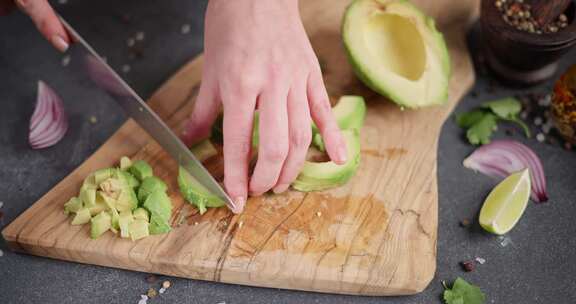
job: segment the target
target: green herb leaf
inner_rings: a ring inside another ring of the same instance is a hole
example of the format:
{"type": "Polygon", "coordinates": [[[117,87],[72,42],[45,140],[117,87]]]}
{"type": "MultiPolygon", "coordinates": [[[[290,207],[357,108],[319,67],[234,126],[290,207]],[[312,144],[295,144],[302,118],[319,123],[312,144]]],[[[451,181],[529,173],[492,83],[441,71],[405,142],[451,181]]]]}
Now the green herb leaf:
{"type": "Polygon", "coordinates": [[[446,289],[444,292],[444,299],[447,304],[485,304],[485,296],[479,288],[467,282],[461,278],[457,278],[454,283],[451,289],[446,289]]]}
{"type": "Polygon", "coordinates": [[[497,130],[497,119],[495,115],[491,113],[485,113],[482,118],[473,125],[467,130],[467,135],[468,141],[472,144],[477,145],[482,144],[482,145],[490,143],[490,139],[494,131],[497,130]]]}
{"type": "Polygon", "coordinates": [[[510,97],[488,102],[483,103],[481,107],[489,109],[500,118],[505,119],[511,119],[516,117],[520,113],[522,106],[520,101],[515,98],[510,97]]]}
{"type": "Polygon", "coordinates": [[[460,127],[465,128],[469,128],[473,126],[475,124],[482,119],[487,112],[482,110],[473,110],[473,111],[462,113],[456,115],[456,122],[460,127]]]}
{"type": "Polygon", "coordinates": [[[531,137],[531,133],[530,129],[526,124],[526,123],[517,117],[513,117],[515,118],[507,119],[505,120],[515,123],[520,126],[523,130],[525,134],[526,137],[529,138],[531,137]]]}

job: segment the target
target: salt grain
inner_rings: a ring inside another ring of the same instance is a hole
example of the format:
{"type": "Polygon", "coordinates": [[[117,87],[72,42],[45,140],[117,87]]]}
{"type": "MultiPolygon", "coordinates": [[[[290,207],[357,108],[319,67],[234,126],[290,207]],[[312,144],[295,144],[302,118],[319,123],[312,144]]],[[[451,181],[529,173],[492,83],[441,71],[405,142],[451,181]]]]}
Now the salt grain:
{"type": "Polygon", "coordinates": [[[139,300],[138,304],[146,304],[148,299],[148,296],[144,295],[141,295],[141,299],[139,300]]]}
{"type": "Polygon", "coordinates": [[[315,214],[319,217],[323,216],[321,215],[323,214],[319,211],[315,214]]]}
{"type": "Polygon", "coordinates": [[[63,57],[61,61],[62,66],[66,67],[67,66],[68,66],[71,60],[71,57],[67,55],[63,57]]]}
{"type": "Polygon", "coordinates": [[[136,41],[135,40],[134,38],[129,38],[127,41],[127,45],[130,47],[134,46],[136,41]]]}
{"type": "Polygon", "coordinates": [[[536,117],[534,120],[534,124],[537,126],[541,125],[543,123],[543,119],[540,117],[536,117]]]}
{"type": "Polygon", "coordinates": [[[96,116],[92,115],[89,119],[90,123],[95,124],[96,124],[98,120],[96,116]]]}
{"type": "Polygon", "coordinates": [[[4,254],[2,250],[0,250],[0,256],[1,258],[4,254]]]}
{"type": "Polygon", "coordinates": [[[163,294],[166,290],[166,289],[162,287],[163,288],[160,288],[158,292],[160,293],[158,294],[163,294]]]}
{"type": "Polygon", "coordinates": [[[544,134],[542,133],[538,133],[536,136],[537,141],[540,142],[544,142],[545,140],[546,139],[544,134]]]}
{"type": "Polygon", "coordinates": [[[166,289],[170,288],[171,284],[171,282],[169,281],[165,281],[162,283],[162,287],[166,289]]]}
{"type": "Polygon", "coordinates": [[[122,71],[123,73],[127,73],[130,72],[131,68],[130,66],[125,64],[125,65],[122,66],[122,71]]]}
{"type": "Polygon", "coordinates": [[[485,263],[486,261],[485,259],[480,257],[476,257],[475,259],[480,265],[481,263],[481,265],[485,263]]]}
{"type": "Polygon", "coordinates": [[[184,34],[188,34],[190,32],[191,28],[189,24],[185,24],[183,25],[182,25],[181,29],[181,33],[184,34]]]}
{"type": "Polygon", "coordinates": [[[3,206],[4,204],[1,200],[0,203],[0,210],[3,206]]]}
{"type": "Polygon", "coordinates": [[[139,32],[137,32],[135,36],[136,40],[140,41],[144,40],[145,36],[145,33],[141,31],[139,32]]]}

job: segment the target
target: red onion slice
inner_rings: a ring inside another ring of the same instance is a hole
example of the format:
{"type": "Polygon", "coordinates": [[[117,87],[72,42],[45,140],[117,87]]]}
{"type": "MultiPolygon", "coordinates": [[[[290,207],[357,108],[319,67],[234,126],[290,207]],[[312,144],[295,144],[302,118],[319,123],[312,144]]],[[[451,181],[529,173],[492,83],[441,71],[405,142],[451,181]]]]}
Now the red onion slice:
{"type": "Polygon", "coordinates": [[[62,139],[68,128],[68,122],[66,113],[65,113],[62,101],[52,88],[51,88],[42,81],[38,81],[38,91],[36,107],[30,121],[29,143],[33,149],[40,149],[52,146],[62,139]]]}
{"type": "Polygon", "coordinates": [[[467,168],[477,171],[489,176],[500,178],[504,178],[513,173],[529,167],[532,187],[531,192],[531,196],[533,200],[539,203],[548,201],[548,197],[546,189],[546,180],[541,162],[537,155],[528,147],[516,141],[510,140],[496,140],[489,144],[484,145],[475,150],[471,155],[464,160],[463,165],[467,168]]]}

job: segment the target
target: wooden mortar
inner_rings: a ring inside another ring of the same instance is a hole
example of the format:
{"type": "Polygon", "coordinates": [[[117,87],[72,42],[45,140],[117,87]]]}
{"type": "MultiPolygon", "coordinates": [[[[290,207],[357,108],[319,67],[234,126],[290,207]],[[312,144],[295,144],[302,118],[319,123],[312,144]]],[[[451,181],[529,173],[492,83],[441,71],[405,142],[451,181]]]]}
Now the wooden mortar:
{"type": "Polygon", "coordinates": [[[568,52],[576,43],[576,4],[572,1],[565,13],[568,18],[568,26],[556,33],[536,34],[519,30],[508,24],[503,20],[501,12],[495,6],[495,0],[482,0],[480,20],[483,40],[483,48],[489,67],[500,80],[507,84],[517,86],[526,86],[538,84],[552,77],[558,69],[558,62],[561,56],[568,52]]]}

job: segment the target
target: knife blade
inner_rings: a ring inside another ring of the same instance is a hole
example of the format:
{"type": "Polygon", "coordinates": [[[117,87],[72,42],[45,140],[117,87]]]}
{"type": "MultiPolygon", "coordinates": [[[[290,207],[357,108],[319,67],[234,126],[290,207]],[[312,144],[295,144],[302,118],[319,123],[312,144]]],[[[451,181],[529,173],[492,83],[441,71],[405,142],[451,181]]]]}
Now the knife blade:
{"type": "Polygon", "coordinates": [[[222,199],[231,210],[235,210],[236,206],[227,194],[212,176],[196,158],[186,146],[145,102],[94,50],[61,16],[61,21],[75,43],[69,49],[70,62],[79,62],[83,63],[79,69],[85,72],[86,76],[98,87],[104,91],[116,101],[125,112],[129,116],[143,129],[173,158],[208,190],[222,199]]]}

